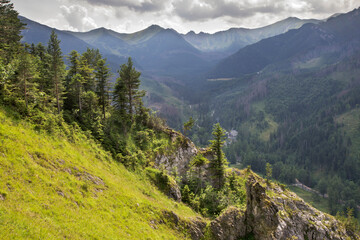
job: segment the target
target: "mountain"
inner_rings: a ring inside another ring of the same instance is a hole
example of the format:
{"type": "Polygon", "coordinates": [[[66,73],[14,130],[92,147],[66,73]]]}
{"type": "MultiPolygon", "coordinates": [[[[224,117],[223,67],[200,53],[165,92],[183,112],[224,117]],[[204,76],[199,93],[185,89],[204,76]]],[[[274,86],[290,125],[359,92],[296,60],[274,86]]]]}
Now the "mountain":
{"type": "Polygon", "coordinates": [[[351,12],[330,18],[325,22],[317,24],[306,24],[299,29],[295,30],[291,30],[283,34],[263,40],[239,50],[239,51],[220,62],[215,69],[211,71],[210,78],[231,77],[236,77],[246,74],[259,72],[269,65],[285,65],[285,68],[296,68],[301,65],[314,59],[319,59],[327,64],[335,62],[340,58],[345,56],[359,48],[360,35],[360,31],[357,27],[360,21],[359,13],[360,9],[356,9],[351,12]]]}
{"type": "MultiPolygon", "coordinates": [[[[36,44],[41,43],[47,45],[49,38],[50,34],[53,29],[45,25],[43,25],[21,16],[18,17],[22,22],[26,24],[25,28],[22,32],[22,37],[23,35],[22,41],[30,44],[32,43],[36,44]]],[[[86,51],[86,47],[93,47],[85,42],[63,31],[58,30],[54,29],[56,33],[61,41],[60,45],[64,53],[66,54],[70,53],[71,50],[76,49],[81,52],[86,51]]]]}
{"type": "Polygon", "coordinates": [[[110,53],[119,56],[131,56],[141,67],[145,72],[154,75],[170,75],[175,76],[200,72],[204,72],[211,64],[202,52],[194,48],[192,45],[185,41],[181,35],[172,29],[164,29],[154,24],[148,28],[138,32],[130,34],[123,34],[108,30],[103,28],[84,33],[68,32],[74,36],[88,43],[97,47],[100,51],[110,53]]]}
{"type": "Polygon", "coordinates": [[[278,35],[286,32],[291,29],[296,29],[307,23],[317,23],[321,22],[320,20],[310,19],[302,19],[291,17],[275,23],[264,27],[254,29],[240,28],[232,28],[228,30],[218,32],[211,34],[201,32],[197,34],[192,31],[183,36],[186,40],[201,51],[210,52],[222,52],[228,55],[232,54],[244,47],[259,41],[260,40],[278,35]]]}
{"type": "Polygon", "coordinates": [[[201,94],[203,98],[198,105],[193,104],[198,126],[191,134],[191,138],[199,144],[206,145],[209,139],[204,132],[211,131],[212,123],[219,122],[229,133],[236,131],[238,137],[229,138],[226,154],[229,161],[241,167],[251,166],[253,170],[265,174],[267,163],[273,166],[273,176],[278,180],[292,185],[298,181],[304,184],[310,192],[319,194],[308,194],[309,199],[322,205],[324,210],[332,214],[343,212],[348,208],[353,209],[356,216],[360,217],[360,137],[360,77],[360,31],[358,27],[360,22],[360,9],[356,9],[348,13],[339,15],[319,24],[307,24],[296,30],[292,30],[281,35],[259,41],[242,49],[219,64],[207,81],[203,85],[201,94]]]}
{"type": "MultiPolygon", "coordinates": [[[[101,29],[97,31],[91,31],[91,36],[89,33],[91,40],[87,39],[89,41],[85,41],[69,33],[69,32],[51,28],[45,25],[43,25],[21,16],[19,16],[21,21],[26,24],[26,28],[22,32],[22,42],[26,42],[30,44],[34,43],[35,44],[41,43],[47,45],[51,31],[54,30],[60,40],[61,40],[60,45],[64,55],[69,54],[73,49],[81,53],[85,51],[88,48],[100,48],[103,50],[103,55],[107,58],[108,62],[113,70],[115,72],[119,65],[126,62],[126,58],[120,55],[112,54],[111,50],[102,48],[102,40],[108,39],[107,38],[98,33],[101,29]]],[[[112,41],[111,44],[115,44],[112,41]]],[[[116,45],[118,42],[115,42],[116,45]]]]}

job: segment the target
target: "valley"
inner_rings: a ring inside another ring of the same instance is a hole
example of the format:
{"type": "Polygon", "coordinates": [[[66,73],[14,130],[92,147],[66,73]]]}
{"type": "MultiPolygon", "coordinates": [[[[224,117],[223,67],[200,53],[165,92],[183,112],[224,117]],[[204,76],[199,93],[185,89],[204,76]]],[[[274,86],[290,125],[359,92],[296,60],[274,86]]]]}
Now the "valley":
{"type": "MultiPolygon", "coordinates": [[[[360,227],[360,64],[360,8],[323,19],[304,19],[289,17],[265,26],[253,28],[233,28],[212,33],[198,32],[181,33],[155,24],[133,33],[124,33],[101,27],[89,31],[59,30],[19,15],[10,0],[3,0],[0,8],[0,239],[217,239],[359,239],[360,227]],[[306,191],[298,187],[301,182],[314,192],[306,191]]],[[[128,7],[136,12],[148,2],[128,7]]]]}
{"type": "MultiPolygon", "coordinates": [[[[143,72],[142,88],[148,92],[145,98],[146,104],[167,120],[168,125],[180,131],[184,122],[191,116],[196,120],[196,126],[187,134],[198,146],[207,146],[213,124],[218,122],[229,131],[233,129],[239,132],[237,141],[226,148],[225,152],[230,163],[241,162],[243,168],[250,164],[255,171],[264,173],[266,162],[272,163],[275,171],[274,177],[290,185],[296,177],[311,187],[316,187],[320,180],[335,174],[341,179],[338,191],[347,185],[355,195],[344,193],[346,204],[333,203],[332,214],[360,203],[360,198],[352,186],[360,187],[359,180],[360,169],[357,127],[360,121],[349,114],[357,112],[358,100],[359,49],[360,33],[356,27],[360,20],[358,16],[359,8],[348,13],[336,16],[326,20],[305,20],[290,18],[259,29],[231,29],[213,34],[193,33],[182,35],[173,30],[154,25],[133,34],[122,34],[103,28],[84,33],[68,32],[59,32],[62,43],[65,47],[68,40],[60,34],[68,35],[86,43],[88,47],[100,49],[108,59],[111,69],[116,69],[115,60],[119,64],[128,56],[133,56],[135,65],[143,72]],[[319,137],[312,138],[314,131],[319,137]],[[319,167],[326,162],[328,167],[319,167]]],[[[27,19],[23,19],[30,27],[23,32],[25,40],[30,42],[45,41],[33,38],[37,24],[27,19]]]]}

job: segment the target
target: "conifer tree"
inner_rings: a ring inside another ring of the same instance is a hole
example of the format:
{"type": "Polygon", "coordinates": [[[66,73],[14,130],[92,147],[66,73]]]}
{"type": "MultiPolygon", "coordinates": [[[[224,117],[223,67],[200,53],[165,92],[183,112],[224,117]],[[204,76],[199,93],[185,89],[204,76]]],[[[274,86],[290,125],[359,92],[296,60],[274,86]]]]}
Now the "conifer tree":
{"type": "Polygon", "coordinates": [[[16,10],[14,10],[13,4],[8,0],[0,0],[0,98],[5,98],[9,97],[8,92],[7,85],[9,85],[11,81],[11,78],[14,73],[15,64],[14,59],[20,46],[20,41],[21,37],[20,32],[24,27],[24,25],[18,18],[18,14],[16,10]]]}
{"type": "Polygon", "coordinates": [[[29,98],[36,98],[37,90],[38,92],[36,85],[37,85],[34,80],[37,76],[37,74],[35,66],[35,61],[33,60],[33,56],[28,53],[24,51],[21,53],[19,57],[19,63],[17,71],[18,71],[18,82],[19,88],[22,93],[23,98],[25,102],[26,109],[28,109],[29,102],[29,98]]]}
{"type": "Polygon", "coordinates": [[[90,65],[88,62],[88,60],[85,56],[84,53],[80,58],[80,67],[79,72],[83,79],[83,83],[84,91],[87,92],[87,91],[91,91],[95,92],[95,87],[94,70],[90,65]]]}
{"type": "Polygon", "coordinates": [[[90,68],[95,69],[99,60],[103,58],[102,57],[100,53],[99,49],[93,49],[87,48],[87,49],[82,55],[87,61],[88,65],[89,63],[90,68]]]}
{"type": "Polygon", "coordinates": [[[136,114],[136,110],[140,110],[144,108],[142,108],[142,102],[141,98],[145,95],[145,92],[139,90],[140,82],[140,77],[141,73],[135,70],[133,63],[129,56],[127,64],[123,64],[119,72],[119,78],[118,78],[115,86],[114,97],[115,106],[117,110],[122,116],[126,122],[134,123],[134,115],[136,114]]]}
{"type": "Polygon", "coordinates": [[[51,33],[49,42],[48,43],[48,52],[50,56],[50,72],[51,78],[54,88],[54,94],[56,99],[56,103],[58,112],[59,114],[61,110],[61,105],[63,90],[63,85],[64,63],[62,58],[62,54],[60,46],[60,41],[57,36],[54,30],[51,33]]]}
{"type": "Polygon", "coordinates": [[[20,46],[20,42],[21,38],[20,31],[24,28],[24,24],[18,19],[18,12],[14,8],[12,3],[8,0],[0,0],[0,58],[2,58],[5,65],[9,63],[11,59],[16,53],[20,46]]]}
{"type": "Polygon", "coordinates": [[[186,135],[186,133],[192,129],[194,125],[195,121],[191,116],[188,121],[184,123],[183,127],[184,135],[186,135]]]}
{"type": "Polygon", "coordinates": [[[78,52],[74,50],[72,51],[71,51],[68,57],[70,63],[66,78],[65,79],[65,94],[64,109],[72,111],[73,109],[78,108],[78,104],[80,101],[79,97],[80,91],[80,85],[83,81],[80,74],[80,56],[78,52]]]}
{"type": "Polygon", "coordinates": [[[109,78],[111,77],[111,73],[109,68],[106,64],[106,60],[104,59],[100,59],[97,64],[95,71],[95,76],[97,81],[96,88],[96,93],[98,97],[99,101],[99,104],[102,110],[103,119],[107,118],[106,117],[106,110],[110,105],[110,90],[109,78]]]}
{"type": "Polygon", "coordinates": [[[211,144],[210,148],[214,152],[215,156],[214,157],[210,162],[210,168],[214,177],[215,181],[214,187],[218,189],[221,189],[224,183],[225,175],[225,171],[227,163],[224,152],[223,153],[222,147],[224,146],[225,140],[224,135],[225,137],[225,130],[221,128],[220,124],[218,123],[214,125],[212,134],[213,136],[213,140],[210,140],[211,144]]]}

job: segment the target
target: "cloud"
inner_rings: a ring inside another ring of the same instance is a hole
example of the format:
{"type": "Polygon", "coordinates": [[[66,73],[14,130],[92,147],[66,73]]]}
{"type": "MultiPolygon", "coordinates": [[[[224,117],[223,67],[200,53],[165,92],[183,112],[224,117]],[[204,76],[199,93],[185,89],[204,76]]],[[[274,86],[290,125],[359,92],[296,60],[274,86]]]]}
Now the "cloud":
{"type": "Polygon", "coordinates": [[[89,3],[93,5],[104,6],[108,6],[118,8],[127,8],[132,11],[144,13],[145,12],[156,12],[161,10],[165,8],[166,2],[167,1],[159,0],[145,0],[141,1],[137,0],[82,0],[89,3]]]}
{"type": "Polygon", "coordinates": [[[241,1],[235,0],[177,0],[172,3],[174,13],[185,21],[204,21],[227,17],[227,18],[242,19],[249,18],[261,14],[273,15],[275,17],[281,15],[288,16],[292,14],[303,13],[313,14],[332,13],[346,9],[354,5],[356,0],[338,0],[334,1],[324,0],[272,0],[274,1],[266,0],[245,0],[241,1]]]}
{"type": "Polygon", "coordinates": [[[86,8],[79,5],[73,5],[69,7],[62,5],[61,7],[60,5],[61,12],[64,17],[67,21],[72,30],[83,31],[93,29],[97,27],[97,25],[94,20],[90,17],[88,15],[88,11],[86,8]]]}
{"type": "Polygon", "coordinates": [[[267,0],[253,1],[250,0],[242,1],[210,0],[199,0],[195,1],[189,0],[181,0],[173,2],[174,12],[180,17],[185,20],[190,21],[205,21],[210,19],[214,19],[224,17],[243,18],[247,18],[259,13],[272,13],[285,11],[283,5],[272,2],[271,3],[267,0]]]}

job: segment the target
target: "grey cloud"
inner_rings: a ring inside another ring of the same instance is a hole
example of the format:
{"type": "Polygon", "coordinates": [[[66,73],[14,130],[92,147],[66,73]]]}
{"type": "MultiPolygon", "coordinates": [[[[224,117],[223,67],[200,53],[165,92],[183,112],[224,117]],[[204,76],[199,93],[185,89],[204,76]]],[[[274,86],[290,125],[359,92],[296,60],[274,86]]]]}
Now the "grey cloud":
{"type": "Polygon", "coordinates": [[[164,9],[166,2],[162,0],[146,0],[142,1],[136,0],[83,0],[93,5],[108,6],[118,8],[124,7],[136,12],[142,12],[140,13],[149,12],[155,12],[164,9]]]}
{"type": "Polygon", "coordinates": [[[311,6],[311,12],[317,13],[321,13],[336,12],[340,10],[338,9],[346,9],[350,7],[352,5],[354,5],[355,1],[349,0],[327,1],[329,0],[310,0],[308,1],[311,6]]]}
{"type": "Polygon", "coordinates": [[[181,0],[173,3],[174,11],[178,16],[186,20],[191,21],[204,21],[210,19],[214,19],[222,17],[228,17],[245,18],[253,16],[258,13],[273,13],[285,11],[283,5],[279,4],[270,3],[269,1],[264,1],[264,3],[256,5],[250,1],[237,1],[215,0],[202,0],[197,2],[190,0],[181,0]]]}

